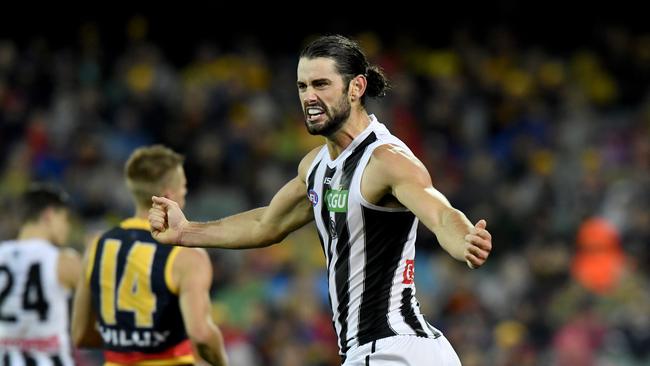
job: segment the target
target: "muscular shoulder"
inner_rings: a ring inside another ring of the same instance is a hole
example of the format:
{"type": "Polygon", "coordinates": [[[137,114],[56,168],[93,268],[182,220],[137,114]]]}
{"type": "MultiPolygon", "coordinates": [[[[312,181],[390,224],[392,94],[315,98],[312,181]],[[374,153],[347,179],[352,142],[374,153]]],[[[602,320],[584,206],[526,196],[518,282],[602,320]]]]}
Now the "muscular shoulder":
{"type": "Polygon", "coordinates": [[[298,174],[300,178],[304,181],[306,181],[306,177],[309,169],[312,164],[323,146],[322,145],[315,148],[305,155],[299,164],[298,170],[298,174]]]}
{"type": "Polygon", "coordinates": [[[184,279],[191,278],[205,278],[211,281],[212,273],[211,261],[206,251],[201,248],[196,248],[178,247],[178,253],[174,259],[172,270],[172,281],[177,289],[184,279]]]}
{"type": "Polygon", "coordinates": [[[411,152],[404,148],[400,146],[391,144],[385,144],[377,147],[373,152],[371,158],[379,163],[386,164],[396,164],[394,163],[402,164],[407,161],[411,162],[415,164],[422,164],[411,152]]]}
{"type": "Polygon", "coordinates": [[[421,161],[405,148],[395,145],[389,144],[378,146],[374,151],[368,164],[367,173],[378,179],[384,178],[389,184],[404,179],[430,180],[429,174],[421,161]]]}
{"type": "Polygon", "coordinates": [[[60,259],[66,260],[79,261],[81,260],[81,257],[79,253],[75,250],[71,248],[64,248],[60,249],[60,259]]]}
{"type": "Polygon", "coordinates": [[[200,248],[179,247],[177,256],[175,264],[176,264],[182,267],[187,267],[191,268],[193,264],[197,264],[202,265],[209,263],[209,257],[207,253],[204,249],[200,248]]]}

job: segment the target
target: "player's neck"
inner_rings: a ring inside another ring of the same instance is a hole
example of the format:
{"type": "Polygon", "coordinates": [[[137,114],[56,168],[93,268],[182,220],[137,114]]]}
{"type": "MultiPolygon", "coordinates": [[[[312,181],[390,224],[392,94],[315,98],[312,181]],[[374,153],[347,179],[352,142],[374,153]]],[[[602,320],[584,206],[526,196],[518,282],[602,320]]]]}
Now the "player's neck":
{"type": "Polygon", "coordinates": [[[352,141],[368,127],[370,123],[370,118],[364,108],[353,109],[353,110],[348,119],[338,131],[331,136],[327,136],[327,144],[330,156],[332,160],[336,159],[341,153],[346,148],[352,143],[352,141]]]}
{"type": "Polygon", "coordinates": [[[27,224],[22,227],[18,235],[18,240],[41,239],[49,241],[50,236],[48,230],[41,225],[35,224],[27,224]]]}
{"type": "Polygon", "coordinates": [[[148,215],[149,207],[136,207],[135,215],[132,217],[145,220],[148,220],[148,215]]]}

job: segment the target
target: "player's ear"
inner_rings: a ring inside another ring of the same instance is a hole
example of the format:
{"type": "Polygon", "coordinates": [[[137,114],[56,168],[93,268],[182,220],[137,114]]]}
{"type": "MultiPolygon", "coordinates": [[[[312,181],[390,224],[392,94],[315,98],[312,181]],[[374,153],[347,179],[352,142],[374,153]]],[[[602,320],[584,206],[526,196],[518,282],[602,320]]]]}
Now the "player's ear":
{"type": "Polygon", "coordinates": [[[54,208],[50,206],[42,210],[39,216],[39,219],[43,221],[49,221],[52,219],[54,212],[54,208]]]}
{"type": "Polygon", "coordinates": [[[365,92],[367,85],[367,78],[363,75],[358,75],[351,79],[348,87],[349,89],[349,95],[352,101],[355,101],[361,98],[361,97],[365,92]]]}
{"type": "Polygon", "coordinates": [[[170,197],[171,192],[170,191],[168,188],[164,188],[159,192],[158,196],[161,197],[163,197],[169,199],[170,197]]]}

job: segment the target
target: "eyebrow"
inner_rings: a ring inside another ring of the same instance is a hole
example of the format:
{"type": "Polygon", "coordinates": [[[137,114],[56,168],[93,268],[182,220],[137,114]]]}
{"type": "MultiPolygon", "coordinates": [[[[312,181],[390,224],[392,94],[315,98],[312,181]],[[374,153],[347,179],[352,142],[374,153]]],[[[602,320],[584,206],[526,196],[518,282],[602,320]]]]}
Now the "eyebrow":
{"type": "MultiPolygon", "coordinates": [[[[311,81],[311,84],[319,83],[324,82],[330,82],[330,79],[326,78],[318,78],[320,79],[315,79],[311,81]]],[[[298,79],[297,84],[307,84],[306,82],[299,80],[298,79]]]]}

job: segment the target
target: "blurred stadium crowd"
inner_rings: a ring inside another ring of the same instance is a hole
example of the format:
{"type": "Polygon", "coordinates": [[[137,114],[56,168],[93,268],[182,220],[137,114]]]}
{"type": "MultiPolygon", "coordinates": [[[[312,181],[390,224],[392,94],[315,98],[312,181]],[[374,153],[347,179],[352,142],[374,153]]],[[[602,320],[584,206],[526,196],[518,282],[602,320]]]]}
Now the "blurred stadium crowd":
{"type": "MultiPolygon", "coordinates": [[[[429,169],[436,187],[472,220],[485,216],[494,238],[494,251],[486,266],[474,272],[445,254],[428,231],[420,230],[416,268],[417,296],[431,323],[445,332],[465,365],[649,365],[650,353],[650,35],[614,28],[602,29],[596,42],[561,51],[519,42],[514,32],[498,28],[479,36],[458,29],[442,48],[415,39],[397,38],[389,41],[374,33],[356,34],[371,60],[382,66],[395,87],[385,99],[370,101],[367,108],[410,146],[429,169]]],[[[189,185],[187,216],[195,220],[212,219],[266,204],[283,183],[295,176],[299,158],[323,140],[306,134],[295,84],[296,53],[268,53],[269,45],[248,37],[225,49],[216,42],[201,42],[187,63],[170,62],[163,43],[148,40],[146,19],[134,18],[128,25],[128,42],[116,57],[106,58],[99,29],[88,24],[80,27],[78,40],[65,47],[52,47],[44,37],[22,43],[0,38],[0,199],[5,214],[0,222],[1,238],[13,237],[17,224],[11,214],[13,198],[32,180],[58,181],[71,195],[78,215],[72,244],[81,251],[88,237],[132,214],[132,204],[122,178],[123,163],[135,147],[161,142],[184,154],[189,185]]],[[[245,251],[210,251],[215,270],[213,294],[214,316],[224,331],[232,365],[340,365],[327,297],[324,261],[315,231],[308,226],[273,248],[245,251]]],[[[81,366],[97,364],[97,352],[77,352],[81,366]]]]}

